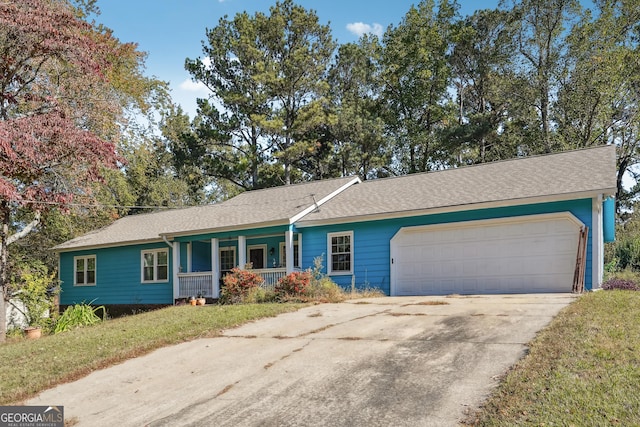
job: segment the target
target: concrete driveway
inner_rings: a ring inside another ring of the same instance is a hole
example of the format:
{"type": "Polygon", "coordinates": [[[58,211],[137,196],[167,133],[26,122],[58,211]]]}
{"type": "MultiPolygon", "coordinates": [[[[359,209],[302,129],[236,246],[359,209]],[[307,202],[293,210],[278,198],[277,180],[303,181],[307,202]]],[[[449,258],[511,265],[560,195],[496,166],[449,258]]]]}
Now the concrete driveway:
{"type": "Polygon", "coordinates": [[[479,406],[498,382],[500,376],[526,352],[526,343],[575,297],[570,294],[538,294],[460,297],[388,297],[314,306],[226,331],[223,337],[198,340],[161,349],[150,354],[92,374],[78,381],[53,388],[25,403],[29,405],[63,405],[66,419],[83,426],[351,426],[455,426],[466,412],[479,406]]]}

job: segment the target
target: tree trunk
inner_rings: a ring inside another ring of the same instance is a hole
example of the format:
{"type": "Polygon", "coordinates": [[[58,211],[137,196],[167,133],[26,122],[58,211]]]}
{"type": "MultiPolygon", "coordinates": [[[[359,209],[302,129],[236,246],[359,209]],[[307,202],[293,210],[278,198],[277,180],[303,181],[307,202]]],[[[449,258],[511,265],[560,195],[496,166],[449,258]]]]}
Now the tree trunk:
{"type": "Polygon", "coordinates": [[[0,342],[6,341],[6,310],[8,298],[7,291],[7,283],[8,277],[7,273],[8,263],[8,253],[7,251],[8,245],[16,241],[30,233],[40,222],[40,212],[36,210],[33,220],[20,231],[9,236],[10,208],[7,200],[0,203],[0,220],[1,224],[0,235],[0,342]]]}
{"type": "Polygon", "coordinates": [[[259,144],[258,137],[259,139],[259,134],[255,126],[251,126],[251,162],[252,184],[252,189],[259,189],[259,160],[260,156],[259,149],[259,144]]]}
{"type": "MultiPolygon", "coordinates": [[[[287,186],[291,184],[291,161],[287,158],[288,154],[285,154],[283,161],[284,167],[284,179],[287,186]]],[[[291,147],[291,143],[292,139],[288,133],[288,129],[290,129],[290,126],[287,126],[287,134],[285,137],[285,151],[291,147]]]]}
{"type": "Polygon", "coordinates": [[[10,212],[9,207],[6,201],[2,201],[0,204],[0,219],[1,223],[0,236],[0,342],[4,342],[6,339],[6,299],[7,293],[6,289],[7,281],[7,266],[8,262],[7,253],[7,245],[9,229],[9,218],[10,212]]]}
{"type": "Polygon", "coordinates": [[[548,91],[545,84],[543,90],[542,88],[540,93],[541,99],[541,113],[542,129],[544,148],[546,154],[552,153],[550,138],[549,115],[549,96],[548,91]]]}
{"type": "MultiPolygon", "coordinates": [[[[485,163],[486,159],[486,144],[487,146],[486,137],[486,132],[483,132],[480,143],[480,163],[485,163]]],[[[486,100],[484,94],[484,89],[483,87],[480,92],[483,93],[480,97],[480,112],[483,120],[486,120],[486,100]]]]}

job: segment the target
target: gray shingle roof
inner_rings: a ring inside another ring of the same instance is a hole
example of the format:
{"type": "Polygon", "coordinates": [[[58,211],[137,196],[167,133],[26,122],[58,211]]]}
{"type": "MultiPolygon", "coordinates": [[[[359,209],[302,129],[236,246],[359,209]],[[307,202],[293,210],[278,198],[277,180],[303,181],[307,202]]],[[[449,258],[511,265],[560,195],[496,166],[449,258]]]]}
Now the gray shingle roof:
{"type": "Polygon", "coordinates": [[[307,183],[245,192],[222,203],[125,217],[104,228],[70,240],[53,248],[58,251],[62,251],[87,247],[108,246],[161,240],[161,235],[178,235],[187,233],[210,232],[236,228],[240,229],[244,228],[288,224],[289,220],[329,195],[357,179],[353,177],[311,182],[307,183]]]}
{"type": "Polygon", "coordinates": [[[600,146],[598,147],[546,155],[529,157],[398,177],[367,181],[353,186],[322,206],[319,210],[304,217],[297,225],[301,226],[350,218],[394,214],[401,214],[440,208],[468,207],[476,204],[548,197],[560,198],[569,195],[594,192],[613,194],[616,188],[616,155],[614,146],[600,146]]]}
{"type": "MultiPolygon", "coordinates": [[[[296,223],[300,226],[383,215],[403,215],[431,209],[465,207],[495,202],[515,202],[526,199],[567,197],[573,195],[602,193],[613,194],[616,188],[616,169],[615,146],[601,146],[592,148],[541,156],[536,156],[440,171],[363,182],[350,186],[296,223]]],[[[245,192],[223,203],[125,217],[106,227],[56,246],[53,250],[62,251],[103,246],[112,246],[160,240],[162,235],[172,236],[285,224],[326,197],[353,182],[353,177],[342,178],[245,192]]]]}

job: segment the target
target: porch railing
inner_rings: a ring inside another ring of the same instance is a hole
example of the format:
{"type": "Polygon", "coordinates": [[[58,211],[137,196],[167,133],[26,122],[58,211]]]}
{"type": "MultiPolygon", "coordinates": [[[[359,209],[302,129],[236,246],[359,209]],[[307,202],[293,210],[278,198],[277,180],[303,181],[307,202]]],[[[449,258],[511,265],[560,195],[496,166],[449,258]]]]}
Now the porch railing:
{"type": "MultiPolygon", "coordinates": [[[[178,273],[178,298],[187,298],[191,296],[203,295],[210,298],[218,298],[217,288],[214,288],[213,272],[193,272],[191,273],[178,273]]],[[[273,290],[279,279],[286,276],[286,268],[268,268],[266,269],[254,269],[253,272],[262,276],[264,280],[261,286],[266,289],[273,290]]]]}
{"type": "Polygon", "coordinates": [[[178,298],[186,298],[192,296],[203,295],[210,298],[217,297],[217,292],[214,292],[213,281],[213,276],[212,272],[194,272],[192,273],[179,273],[178,275],[179,287],[178,285],[179,293],[178,298]]]}
{"type": "Polygon", "coordinates": [[[286,276],[286,268],[268,268],[266,269],[253,269],[252,272],[256,273],[262,276],[264,280],[263,284],[261,286],[266,289],[270,289],[273,290],[279,279],[286,276]]]}

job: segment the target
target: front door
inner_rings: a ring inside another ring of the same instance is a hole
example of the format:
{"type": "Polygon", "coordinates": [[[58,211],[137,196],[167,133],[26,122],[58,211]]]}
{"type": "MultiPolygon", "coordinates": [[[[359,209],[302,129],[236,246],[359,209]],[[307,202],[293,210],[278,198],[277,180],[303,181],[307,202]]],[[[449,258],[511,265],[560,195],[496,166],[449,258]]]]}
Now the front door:
{"type": "Polygon", "coordinates": [[[260,246],[256,246],[254,247],[249,247],[248,251],[249,253],[248,259],[251,264],[253,269],[261,269],[265,268],[266,247],[260,246]]]}
{"type": "Polygon", "coordinates": [[[225,247],[220,249],[219,253],[220,255],[219,261],[220,273],[220,278],[222,278],[233,269],[236,265],[235,247],[225,247]]]}

